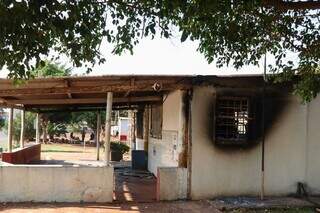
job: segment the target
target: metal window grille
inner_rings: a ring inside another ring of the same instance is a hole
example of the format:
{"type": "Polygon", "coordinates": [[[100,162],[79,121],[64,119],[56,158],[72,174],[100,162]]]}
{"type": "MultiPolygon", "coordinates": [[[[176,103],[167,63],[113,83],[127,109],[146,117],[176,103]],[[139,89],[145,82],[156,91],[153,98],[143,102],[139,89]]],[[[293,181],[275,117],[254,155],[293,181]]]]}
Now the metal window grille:
{"type": "Polygon", "coordinates": [[[234,97],[225,97],[223,98],[219,98],[216,105],[217,106],[216,115],[216,128],[215,132],[216,136],[216,139],[223,141],[243,142],[247,141],[248,137],[248,127],[250,119],[249,116],[249,102],[248,98],[234,97]]]}

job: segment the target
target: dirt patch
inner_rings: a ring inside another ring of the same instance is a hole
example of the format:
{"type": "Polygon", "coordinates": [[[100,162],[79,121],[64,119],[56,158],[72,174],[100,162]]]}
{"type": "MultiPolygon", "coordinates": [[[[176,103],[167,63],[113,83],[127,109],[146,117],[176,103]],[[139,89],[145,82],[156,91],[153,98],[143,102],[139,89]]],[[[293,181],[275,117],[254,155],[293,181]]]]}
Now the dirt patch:
{"type": "Polygon", "coordinates": [[[220,211],[215,208],[205,201],[180,201],[176,202],[167,202],[145,203],[137,203],[115,204],[105,204],[101,205],[97,204],[35,204],[31,203],[17,204],[9,204],[0,206],[0,211],[7,213],[41,213],[45,212],[54,213],[64,213],[73,212],[86,213],[97,212],[102,213],[106,212],[111,213],[127,212],[134,213],[140,212],[173,213],[193,213],[197,212],[206,213],[219,213],[220,211]]]}
{"type": "Polygon", "coordinates": [[[208,201],[212,205],[221,210],[229,212],[259,212],[263,209],[265,212],[274,211],[279,212],[288,211],[297,212],[294,210],[301,210],[303,213],[302,209],[312,210],[312,212],[315,212],[315,208],[320,205],[315,205],[316,203],[320,204],[320,197],[313,197],[308,200],[300,198],[290,197],[268,197],[261,201],[258,197],[226,197],[224,198],[220,198],[208,201]]]}

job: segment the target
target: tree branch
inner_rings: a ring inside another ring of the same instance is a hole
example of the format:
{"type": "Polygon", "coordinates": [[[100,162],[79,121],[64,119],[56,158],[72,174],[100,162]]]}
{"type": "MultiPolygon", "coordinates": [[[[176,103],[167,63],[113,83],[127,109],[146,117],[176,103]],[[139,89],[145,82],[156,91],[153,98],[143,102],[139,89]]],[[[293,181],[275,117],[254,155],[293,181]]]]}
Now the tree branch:
{"type": "Polygon", "coordinates": [[[309,9],[311,10],[320,9],[320,1],[309,0],[307,1],[293,1],[275,0],[263,0],[262,2],[264,6],[269,7],[273,7],[280,10],[305,10],[309,9]]]}

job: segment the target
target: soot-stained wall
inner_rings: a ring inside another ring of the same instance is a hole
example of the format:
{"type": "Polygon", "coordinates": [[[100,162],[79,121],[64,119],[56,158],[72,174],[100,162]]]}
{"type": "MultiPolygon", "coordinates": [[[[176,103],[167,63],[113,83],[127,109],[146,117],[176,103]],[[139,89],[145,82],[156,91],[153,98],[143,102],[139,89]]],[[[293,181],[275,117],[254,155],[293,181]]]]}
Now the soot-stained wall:
{"type": "MultiPolygon", "coordinates": [[[[214,142],[214,114],[215,96],[223,94],[230,94],[231,90],[237,93],[246,93],[255,95],[257,101],[261,100],[261,88],[234,88],[230,89],[224,88],[216,88],[213,86],[196,86],[193,91],[192,108],[192,160],[191,193],[192,199],[210,198],[218,196],[259,195],[261,183],[261,131],[257,136],[252,146],[248,147],[225,147],[217,146],[214,142]]],[[[319,162],[320,156],[315,152],[320,151],[320,146],[317,142],[319,131],[316,130],[317,122],[320,121],[320,103],[319,98],[308,105],[302,105],[299,99],[286,92],[281,94],[268,91],[267,90],[265,99],[265,191],[266,195],[285,195],[295,193],[297,182],[306,182],[312,193],[319,194],[320,186],[320,168],[315,165],[315,162],[319,162]]]]}

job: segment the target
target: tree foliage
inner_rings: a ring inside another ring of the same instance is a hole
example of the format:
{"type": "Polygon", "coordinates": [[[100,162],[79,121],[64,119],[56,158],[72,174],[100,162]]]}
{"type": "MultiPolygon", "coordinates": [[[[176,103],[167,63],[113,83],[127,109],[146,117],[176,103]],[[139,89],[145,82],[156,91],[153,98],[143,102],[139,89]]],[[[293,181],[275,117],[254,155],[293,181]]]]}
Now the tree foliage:
{"type": "MultiPolygon", "coordinates": [[[[72,126],[74,130],[81,131],[84,127],[88,127],[95,132],[97,128],[97,112],[93,111],[88,111],[86,112],[74,112],[72,113],[71,126],[72,126]]],[[[105,115],[105,111],[101,111],[100,114],[101,123],[101,127],[103,127],[105,115]]]]}
{"type": "Polygon", "coordinates": [[[296,75],[300,76],[299,80],[295,82],[295,89],[306,101],[313,97],[319,92],[319,78],[312,78],[319,73],[320,45],[320,3],[316,1],[307,1],[227,0],[154,0],[150,1],[144,0],[82,0],[68,1],[52,0],[48,1],[28,0],[0,2],[0,50],[0,67],[6,65],[10,71],[9,78],[26,78],[31,77],[29,70],[36,64],[41,64],[42,58],[50,55],[50,49],[60,54],[66,54],[73,62],[76,67],[91,64],[103,63],[105,59],[101,56],[99,48],[103,37],[109,43],[114,54],[119,54],[127,50],[132,52],[134,47],[142,37],[159,35],[168,38],[174,35],[176,28],[180,33],[182,42],[188,39],[199,41],[198,50],[205,56],[209,63],[215,61],[217,66],[232,65],[237,68],[250,64],[257,65],[267,52],[275,57],[275,64],[269,67],[273,73],[284,73],[279,80],[283,81],[290,80],[296,75]],[[291,51],[297,55],[297,59],[293,60],[290,56],[291,51]]]}
{"type": "Polygon", "coordinates": [[[32,77],[37,78],[58,77],[71,76],[71,68],[65,68],[67,67],[56,62],[49,61],[45,60],[44,63],[35,69],[31,70],[31,73],[32,77]]]}

